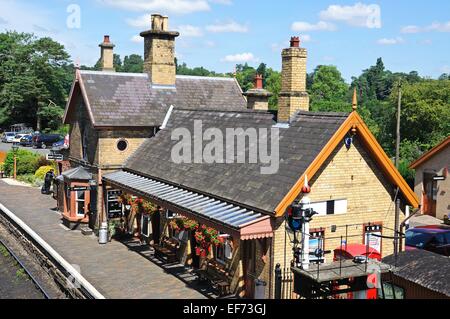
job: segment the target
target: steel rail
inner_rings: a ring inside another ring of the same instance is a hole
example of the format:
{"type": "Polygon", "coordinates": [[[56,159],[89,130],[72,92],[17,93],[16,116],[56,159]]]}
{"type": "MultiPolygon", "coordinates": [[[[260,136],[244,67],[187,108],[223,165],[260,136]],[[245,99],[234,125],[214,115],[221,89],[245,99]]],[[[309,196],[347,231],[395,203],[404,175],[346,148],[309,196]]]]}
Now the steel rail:
{"type": "Polygon", "coordinates": [[[51,298],[44,289],[39,282],[32,274],[27,268],[23,262],[20,259],[13,251],[4,241],[0,239],[0,245],[2,245],[7,250],[10,255],[20,266],[27,274],[30,278],[33,283],[39,291],[43,294],[46,299],[51,299],[51,298]]]}
{"type": "Polygon", "coordinates": [[[74,279],[75,279],[77,284],[79,284],[82,289],[87,292],[92,299],[105,299],[105,297],[93,286],[68,262],[45,241],[25,223],[18,217],[13,213],[6,207],[0,203],[0,212],[4,213],[7,217],[11,220],[24,232],[31,238],[49,255],[74,279]]]}

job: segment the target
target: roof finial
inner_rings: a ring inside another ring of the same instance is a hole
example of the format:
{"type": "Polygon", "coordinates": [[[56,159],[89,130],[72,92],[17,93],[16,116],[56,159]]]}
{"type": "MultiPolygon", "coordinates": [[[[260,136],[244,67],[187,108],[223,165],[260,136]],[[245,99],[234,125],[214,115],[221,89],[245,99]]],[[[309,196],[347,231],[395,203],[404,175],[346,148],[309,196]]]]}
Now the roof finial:
{"type": "Polygon", "coordinates": [[[358,106],[357,94],[357,90],[355,86],[353,96],[352,107],[353,111],[356,111],[358,106]]]}

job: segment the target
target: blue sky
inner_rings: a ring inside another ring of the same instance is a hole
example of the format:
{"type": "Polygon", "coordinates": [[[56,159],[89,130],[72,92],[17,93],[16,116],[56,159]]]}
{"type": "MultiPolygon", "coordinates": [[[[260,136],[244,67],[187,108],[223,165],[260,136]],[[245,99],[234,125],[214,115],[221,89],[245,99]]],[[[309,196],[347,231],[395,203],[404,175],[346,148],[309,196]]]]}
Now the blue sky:
{"type": "Polygon", "coordinates": [[[371,0],[367,1],[289,0],[272,1],[254,0],[47,0],[40,1],[21,0],[0,0],[0,30],[15,30],[35,33],[40,36],[49,36],[64,44],[74,60],[89,65],[95,64],[99,56],[98,45],[106,33],[116,45],[115,52],[122,56],[134,53],[143,54],[143,44],[136,35],[150,27],[149,13],[169,14],[171,29],[181,31],[181,36],[177,39],[176,48],[178,58],[190,66],[201,66],[221,72],[232,71],[235,64],[247,62],[256,67],[261,61],[276,69],[281,69],[281,49],[287,46],[291,36],[298,35],[302,38],[302,45],[309,50],[308,67],[310,71],[319,64],[331,64],[337,66],[347,81],[374,63],[378,57],[382,57],[387,68],[393,71],[418,71],[422,76],[436,77],[445,72],[450,73],[450,1],[446,0],[371,0]]]}

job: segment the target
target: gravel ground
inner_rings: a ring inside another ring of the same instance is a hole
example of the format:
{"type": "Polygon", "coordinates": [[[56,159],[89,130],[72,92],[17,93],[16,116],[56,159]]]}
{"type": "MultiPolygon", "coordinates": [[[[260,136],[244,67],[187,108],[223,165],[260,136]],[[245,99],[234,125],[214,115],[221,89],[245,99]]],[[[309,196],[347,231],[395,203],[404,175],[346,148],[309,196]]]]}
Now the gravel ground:
{"type": "MultiPolygon", "coordinates": [[[[3,255],[4,251],[0,246],[0,299],[45,299],[44,295],[36,287],[28,276],[24,276],[25,272],[20,270],[21,268],[12,257],[3,255]]],[[[0,238],[14,253],[37,280],[51,298],[52,299],[66,299],[65,295],[60,290],[55,282],[41,266],[34,256],[27,252],[22,245],[5,227],[1,222],[0,224],[0,238]]]]}

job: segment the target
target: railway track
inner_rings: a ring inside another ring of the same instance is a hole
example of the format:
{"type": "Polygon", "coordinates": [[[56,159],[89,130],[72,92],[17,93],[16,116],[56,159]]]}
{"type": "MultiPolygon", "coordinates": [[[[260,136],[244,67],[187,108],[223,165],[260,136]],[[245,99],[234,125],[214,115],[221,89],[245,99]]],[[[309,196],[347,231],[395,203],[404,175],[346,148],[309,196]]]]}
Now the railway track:
{"type": "Polygon", "coordinates": [[[27,268],[25,264],[14,252],[6,243],[6,242],[1,239],[0,240],[0,245],[4,247],[7,250],[9,254],[18,264],[25,272],[30,279],[33,283],[37,290],[41,292],[45,299],[51,299],[50,295],[45,290],[40,283],[34,276],[31,271],[27,268]]]}
{"type": "MultiPolygon", "coordinates": [[[[61,256],[25,223],[13,213],[0,203],[0,224],[7,230],[29,255],[31,255],[48,275],[57,285],[60,291],[64,293],[68,299],[104,299],[105,297],[100,293],[69,263],[61,256]]],[[[45,298],[50,298],[50,295],[36,277],[32,275],[30,270],[26,266],[9,245],[0,239],[0,241],[29,276],[38,289],[44,294],[45,298]]]]}

